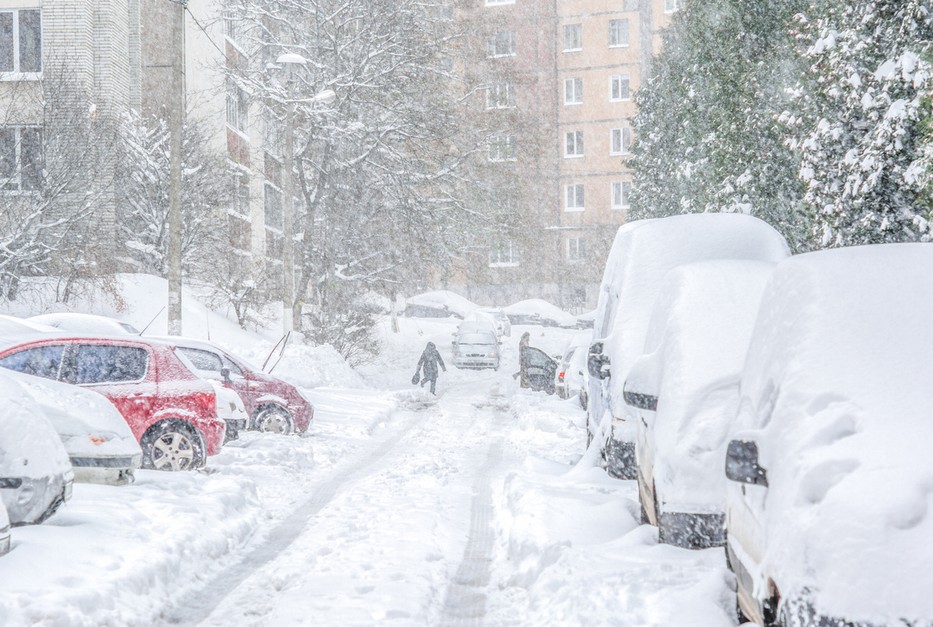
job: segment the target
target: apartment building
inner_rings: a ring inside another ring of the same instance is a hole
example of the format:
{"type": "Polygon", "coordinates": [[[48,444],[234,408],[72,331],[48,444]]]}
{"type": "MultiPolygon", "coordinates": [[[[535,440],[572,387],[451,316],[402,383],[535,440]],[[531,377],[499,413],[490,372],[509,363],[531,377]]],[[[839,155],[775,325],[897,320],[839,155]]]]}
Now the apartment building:
{"type": "MultiPolygon", "coordinates": [[[[479,300],[497,300],[498,295],[511,294],[513,298],[532,291],[571,310],[594,306],[605,257],[615,231],[626,219],[632,182],[628,161],[634,136],[631,124],[636,112],[634,95],[650,65],[651,56],[660,49],[662,32],[683,0],[476,0],[464,5],[461,19],[491,24],[491,50],[509,57],[509,63],[521,74],[538,76],[532,97],[524,101],[492,77],[489,81],[490,102],[499,102],[506,93],[511,104],[539,117],[539,123],[530,127],[530,132],[545,134],[534,140],[553,152],[550,159],[546,156],[525,165],[525,175],[535,177],[539,187],[545,187],[529,205],[541,221],[534,245],[540,254],[533,256],[512,241],[504,254],[498,249],[491,250],[489,264],[492,269],[510,261],[514,274],[524,276],[524,284],[518,289],[492,272],[472,272],[489,284],[471,290],[479,300]],[[531,260],[533,267],[520,269],[531,260]]],[[[517,146],[529,141],[529,137],[510,137],[517,146]]],[[[478,59],[478,67],[488,67],[488,57],[478,59]]]]}

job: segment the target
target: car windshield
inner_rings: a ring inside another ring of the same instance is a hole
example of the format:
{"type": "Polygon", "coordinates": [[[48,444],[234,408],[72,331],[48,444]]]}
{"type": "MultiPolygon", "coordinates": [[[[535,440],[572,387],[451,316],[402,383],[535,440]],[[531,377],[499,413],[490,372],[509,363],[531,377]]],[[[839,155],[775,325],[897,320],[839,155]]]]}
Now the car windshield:
{"type": "Polygon", "coordinates": [[[486,334],[464,334],[459,337],[458,344],[463,345],[496,345],[497,341],[494,336],[486,334]]]}

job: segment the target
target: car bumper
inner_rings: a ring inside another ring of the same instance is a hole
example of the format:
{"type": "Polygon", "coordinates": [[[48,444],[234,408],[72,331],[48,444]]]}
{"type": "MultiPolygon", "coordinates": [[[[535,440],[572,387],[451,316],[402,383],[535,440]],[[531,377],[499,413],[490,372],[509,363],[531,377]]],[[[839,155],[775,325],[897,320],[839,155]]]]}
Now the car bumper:
{"type": "MultiPolygon", "coordinates": [[[[779,612],[781,624],[791,627],[803,626],[810,627],[884,627],[883,623],[866,622],[821,614],[807,598],[794,598],[785,600],[781,607],[779,612]]],[[[916,620],[899,619],[898,625],[904,627],[933,627],[933,618],[916,620]]]]}
{"type": "Polygon", "coordinates": [[[690,549],[699,549],[723,546],[725,542],[724,523],[724,513],[700,513],[666,512],[662,511],[660,515],[660,536],[663,543],[690,549]]]}
{"type": "Polygon", "coordinates": [[[131,484],[135,479],[134,471],[141,466],[142,454],[128,455],[96,457],[82,457],[74,456],[70,458],[74,472],[74,481],[80,483],[93,483],[118,486],[131,484]]]}
{"type": "Polygon", "coordinates": [[[247,421],[246,417],[241,419],[224,419],[225,425],[225,432],[224,443],[239,439],[239,432],[247,429],[247,421]]]}
{"type": "Polygon", "coordinates": [[[73,485],[73,476],[70,471],[66,477],[56,476],[36,479],[30,478],[5,478],[0,481],[0,494],[6,507],[11,525],[15,526],[41,523],[57,511],[60,506],[71,497],[73,485]]]}
{"type": "Polygon", "coordinates": [[[463,369],[475,369],[498,368],[499,364],[499,359],[494,357],[477,357],[467,356],[465,357],[455,357],[453,361],[455,367],[463,369]]]}
{"type": "Polygon", "coordinates": [[[610,436],[603,450],[603,455],[605,462],[607,471],[610,476],[620,479],[637,479],[637,465],[635,457],[635,446],[634,442],[622,441],[610,436]]]}

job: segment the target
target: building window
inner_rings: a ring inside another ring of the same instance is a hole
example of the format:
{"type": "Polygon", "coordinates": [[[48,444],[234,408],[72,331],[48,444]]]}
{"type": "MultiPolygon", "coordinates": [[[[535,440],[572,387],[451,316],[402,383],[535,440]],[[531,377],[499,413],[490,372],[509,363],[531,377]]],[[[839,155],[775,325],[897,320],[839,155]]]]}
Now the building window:
{"type": "Polygon", "coordinates": [[[226,122],[229,127],[236,130],[244,135],[248,134],[249,115],[249,102],[248,93],[240,87],[232,80],[228,78],[226,93],[226,122]]]}
{"type": "Polygon", "coordinates": [[[567,257],[568,261],[581,261],[585,259],[586,253],[585,239],[578,237],[572,237],[567,239],[567,257]]]}
{"type": "Polygon", "coordinates": [[[609,31],[608,35],[609,43],[609,47],[623,47],[629,45],[629,23],[628,19],[614,19],[609,21],[609,31]]]}
{"type": "Polygon", "coordinates": [[[631,143],[631,127],[624,127],[622,128],[611,128],[610,155],[622,155],[628,153],[631,143]]]}
{"type": "Polygon", "coordinates": [[[566,51],[582,50],[582,24],[575,24],[563,25],[563,50],[566,51]]]}
{"type": "Polygon", "coordinates": [[[570,184],[565,186],[565,211],[584,211],[584,186],[581,182],[576,184],[570,184]]]}
{"type": "Polygon", "coordinates": [[[514,95],[511,83],[507,82],[502,82],[491,85],[487,90],[487,109],[494,109],[515,108],[514,95]]]}
{"type": "Polygon", "coordinates": [[[665,13],[672,13],[677,11],[681,9],[683,4],[683,0],[665,0],[665,13]]]}
{"type": "Polygon", "coordinates": [[[584,150],[583,131],[577,130],[579,131],[569,131],[565,133],[565,158],[576,157],[582,157],[584,154],[584,150]]]}
{"type": "Polygon", "coordinates": [[[41,14],[40,9],[0,10],[0,72],[5,72],[23,74],[39,74],[42,70],[42,47],[41,14]]]}
{"type": "Polygon", "coordinates": [[[565,104],[581,104],[583,101],[583,83],[582,78],[567,78],[564,82],[564,94],[565,104]]]}
{"type": "Polygon", "coordinates": [[[281,189],[267,181],[264,185],[264,207],[265,227],[280,230],[283,228],[283,202],[284,196],[281,189]]]}
{"type": "Polygon", "coordinates": [[[520,262],[518,247],[510,239],[489,252],[489,267],[517,267],[520,262]]]}
{"type": "Polygon", "coordinates": [[[284,121],[277,118],[271,107],[265,107],[263,110],[263,147],[266,152],[277,157],[283,156],[284,152],[284,121]]]}
{"type": "Polygon", "coordinates": [[[631,181],[617,181],[611,183],[611,209],[627,209],[630,205],[629,201],[631,190],[631,181]]]}
{"type": "Polygon", "coordinates": [[[630,100],[631,96],[630,87],[630,74],[617,74],[610,77],[610,100],[616,101],[625,100],[630,100]]]}
{"type": "Polygon", "coordinates": [[[515,56],[516,52],[516,38],[515,31],[506,29],[498,31],[493,35],[489,41],[489,57],[515,56]]]}
{"type": "Polygon", "coordinates": [[[515,160],[515,141],[513,136],[494,136],[490,138],[488,145],[489,149],[489,161],[508,161],[515,160]]]}
{"type": "Polygon", "coordinates": [[[38,127],[19,127],[8,126],[0,128],[0,189],[7,191],[35,191],[40,188],[42,167],[42,151],[41,132],[38,127]]]}

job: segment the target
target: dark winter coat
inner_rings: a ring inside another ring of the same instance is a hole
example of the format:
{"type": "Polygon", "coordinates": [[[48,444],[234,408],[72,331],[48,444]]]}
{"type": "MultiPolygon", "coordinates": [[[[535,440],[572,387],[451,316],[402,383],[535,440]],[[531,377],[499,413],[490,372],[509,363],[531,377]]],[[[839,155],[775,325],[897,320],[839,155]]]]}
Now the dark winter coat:
{"type": "Polygon", "coordinates": [[[446,372],[446,367],[435,345],[430,341],[425,348],[419,360],[416,372],[420,372],[423,367],[424,378],[430,380],[436,380],[438,376],[438,365],[446,372]]]}

